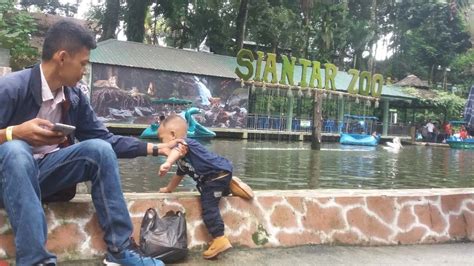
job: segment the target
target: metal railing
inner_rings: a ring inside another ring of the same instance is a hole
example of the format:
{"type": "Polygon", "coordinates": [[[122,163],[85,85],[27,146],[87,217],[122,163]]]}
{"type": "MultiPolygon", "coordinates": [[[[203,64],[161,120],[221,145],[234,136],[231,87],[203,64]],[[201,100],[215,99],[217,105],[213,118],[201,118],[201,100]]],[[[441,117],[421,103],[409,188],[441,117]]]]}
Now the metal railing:
{"type": "MultiPolygon", "coordinates": [[[[281,116],[277,116],[253,114],[249,114],[247,117],[247,129],[277,131],[287,131],[287,117],[281,116]]],[[[307,119],[293,118],[291,124],[291,132],[311,132],[312,124],[311,118],[307,119]]],[[[410,132],[411,124],[393,124],[389,125],[387,135],[392,136],[409,136],[410,132]]],[[[324,119],[322,126],[322,133],[339,133],[342,126],[339,120],[329,119],[324,119]]],[[[382,134],[383,130],[383,123],[377,123],[373,126],[377,133],[382,134]]]]}
{"type": "MultiPolygon", "coordinates": [[[[390,136],[410,136],[410,128],[413,126],[410,124],[405,124],[399,123],[401,124],[391,124],[388,126],[387,135],[390,136]]],[[[383,130],[383,124],[381,123],[377,123],[376,126],[376,131],[380,134],[382,134],[383,130]]]]}
{"type": "MultiPolygon", "coordinates": [[[[250,129],[259,130],[282,131],[288,131],[287,124],[287,117],[279,116],[273,116],[263,115],[251,114],[247,116],[247,128],[250,129]]],[[[305,119],[293,118],[291,124],[291,132],[311,132],[312,125],[312,121],[309,119],[305,119]]],[[[338,125],[339,125],[338,121],[329,119],[323,121],[322,131],[326,133],[338,133],[339,131],[338,125]]]]}

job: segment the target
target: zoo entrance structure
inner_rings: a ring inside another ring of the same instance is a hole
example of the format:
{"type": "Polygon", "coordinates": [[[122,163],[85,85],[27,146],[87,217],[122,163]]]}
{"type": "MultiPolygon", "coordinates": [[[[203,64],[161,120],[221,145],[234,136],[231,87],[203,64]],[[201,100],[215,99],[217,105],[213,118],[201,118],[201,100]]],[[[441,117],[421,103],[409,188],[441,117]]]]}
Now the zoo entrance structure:
{"type": "MultiPolygon", "coordinates": [[[[91,62],[89,74],[85,79],[91,89],[91,102],[99,116],[107,125],[133,128],[139,127],[143,130],[161,113],[171,111],[164,109],[158,109],[152,104],[153,99],[166,99],[174,97],[191,101],[193,106],[204,111],[196,117],[199,123],[219,134],[223,132],[262,132],[282,134],[301,134],[308,135],[313,129],[313,102],[315,97],[320,97],[321,133],[338,136],[338,128],[343,119],[344,114],[375,116],[381,118],[375,126],[377,131],[384,137],[399,136],[408,138],[415,113],[431,106],[418,104],[417,97],[404,92],[401,87],[392,85],[383,85],[382,95],[376,99],[370,96],[354,95],[347,91],[352,79],[351,75],[344,71],[335,70],[337,74],[334,79],[334,88],[330,90],[307,90],[305,86],[276,84],[251,80],[240,80],[234,70],[239,67],[235,57],[168,48],[115,40],[109,40],[99,43],[97,48],[91,52],[91,62]],[[393,112],[398,112],[402,122],[394,123],[393,112]]],[[[299,81],[304,73],[301,65],[294,65],[294,80],[299,81]]],[[[282,63],[275,63],[277,74],[282,72],[282,63]]],[[[311,76],[311,68],[307,68],[307,78],[311,76]]],[[[325,69],[321,67],[321,76],[325,77],[325,69]]]]}

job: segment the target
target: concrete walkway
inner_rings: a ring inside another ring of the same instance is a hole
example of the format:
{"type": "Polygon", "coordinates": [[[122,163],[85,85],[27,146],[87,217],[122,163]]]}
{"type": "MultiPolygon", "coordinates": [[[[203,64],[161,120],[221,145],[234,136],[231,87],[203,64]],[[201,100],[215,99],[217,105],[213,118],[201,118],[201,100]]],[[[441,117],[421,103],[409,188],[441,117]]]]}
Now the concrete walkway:
{"type": "MultiPolygon", "coordinates": [[[[246,249],[232,249],[224,254],[220,255],[218,259],[210,261],[202,259],[199,252],[193,252],[186,261],[176,265],[235,265],[242,266],[265,265],[288,265],[292,266],[311,265],[401,265],[405,266],[420,265],[474,265],[474,243],[456,243],[454,244],[416,245],[373,247],[343,246],[331,246],[321,245],[286,248],[246,249]]],[[[79,266],[86,265],[102,265],[99,261],[78,261],[74,262],[62,263],[59,265],[75,265],[79,266]]]]}

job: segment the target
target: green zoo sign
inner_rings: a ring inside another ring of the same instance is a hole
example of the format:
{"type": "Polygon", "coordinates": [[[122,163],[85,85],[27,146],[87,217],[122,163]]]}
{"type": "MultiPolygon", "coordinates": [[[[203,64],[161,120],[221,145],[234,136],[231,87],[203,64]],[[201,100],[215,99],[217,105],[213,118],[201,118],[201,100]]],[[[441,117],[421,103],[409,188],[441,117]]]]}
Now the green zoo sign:
{"type": "MultiPolygon", "coordinates": [[[[294,71],[297,59],[294,57],[289,58],[282,54],[282,70],[279,77],[277,74],[277,69],[276,54],[272,53],[267,53],[265,61],[265,53],[260,51],[256,52],[257,56],[255,68],[254,65],[255,57],[251,50],[241,49],[237,55],[237,64],[240,66],[235,68],[235,72],[239,78],[246,81],[251,79],[258,82],[286,85],[294,86],[294,71]]],[[[330,90],[336,90],[335,80],[338,70],[334,64],[328,63],[324,64],[325,73],[323,78],[321,74],[321,63],[318,61],[311,61],[306,59],[300,58],[297,63],[301,66],[301,79],[297,86],[330,90]],[[311,67],[311,74],[308,82],[307,71],[311,67]]],[[[348,73],[352,78],[347,90],[351,94],[357,94],[365,96],[380,97],[382,93],[384,79],[381,74],[376,74],[372,75],[367,71],[361,71],[354,69],[350,69],[348,73]]]]}

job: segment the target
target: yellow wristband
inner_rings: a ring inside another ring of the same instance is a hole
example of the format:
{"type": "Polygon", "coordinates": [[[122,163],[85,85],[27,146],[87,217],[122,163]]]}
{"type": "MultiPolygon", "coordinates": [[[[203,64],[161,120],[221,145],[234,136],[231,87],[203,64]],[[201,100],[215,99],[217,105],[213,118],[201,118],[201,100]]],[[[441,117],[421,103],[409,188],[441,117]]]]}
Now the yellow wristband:
{"type": "Polygon", "coordinates": [[[10,126],[6,128],[6,140],[8,141],[12,141],[13,139],[13,130],[14,126],[10,126]]]}

